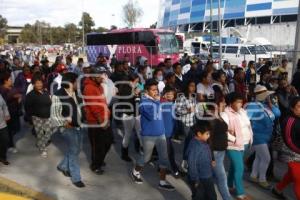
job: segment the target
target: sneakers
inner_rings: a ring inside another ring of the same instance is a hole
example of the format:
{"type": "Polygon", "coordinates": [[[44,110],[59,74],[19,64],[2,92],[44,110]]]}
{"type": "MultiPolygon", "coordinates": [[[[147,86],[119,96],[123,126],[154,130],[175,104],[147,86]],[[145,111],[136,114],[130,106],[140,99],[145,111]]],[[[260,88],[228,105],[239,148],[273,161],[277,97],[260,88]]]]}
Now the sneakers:
{"type": "Polygon", "coordinates": [[[174,178],[176,178],[176,179],[180,178],[180,173],[181,172],[177,171],[173,173],[174,178]]]}
{"type": "Polygon", "coordinates": [[[67,177],[71,177],[70,172],[68,171],[63,170],[58,167],[57,166],[57,170],[61,172],[62,174],[63,172],[63,175],[67,177]]]}
{"type": "Polygon", "coordinates": [[[10,165],[10,163],[6,160],[2,160],[1,158],[0,162],[4,165],[10,165]]]}
{"type": "Polygon", "coordinates": [[[181,164],[181,169],[182,167],[183,172],[187,173],[188,171],[188,165],[186,160],[183,160],[181,164]]]}
{"type": "Polygon", "coordinates": [[[16,153],[18,153],[18,150],[14,147],[12,147],[8,149],[8,151],[15,154],[16,153]]]}
{"type": "Polygon", "coordinates": [[[255,177],[250,176],[249,181],[253,183],[258,183],[259,182],[257,178],[255,177]]]}
{"type": "Polygon", "coordinates": [[[73,183],[76,187],[81,188],[85,187],[85,184],[81,181],[73,183]]]}
{"type": "Polygon", "coordinates": [[[141,178],[140,172],[135,173],[134,170],[131,174],[133,181],[137,184],[142,184],[143,182],[143,180],[141,178]]]}
{"type": "Polygon", "coordinates": [[[42,151],[41,153],[41,157],[46,158],[47,158],[48,154],[46,151],[42,151]]]}
{"type": "Polygon", "coordinates": [[[271,193],[279,199],[283,199],[282,200],[286,199],[282,192],[280,192],[275,188],[277,187],[273,187],[271,191],[273,192],[271,193]]]}
{"type": "Polygon", "coordinates": [[[270,190],[271,189],[271,185],[266,181],[262,182],[260,182],[258,183],[260,187],[264,188],[262,189],[270,190]]]}
{"type": "Polygon", "coordinates": [[[92,170],[95,174],[99,175],[103,175],[104,171],[103,169],[99,168],[92,170]]]}
{"type": "Polygon", "coordinates": [[[243,195],[236,197],[236,200],[251,200],[252,198],[246,195],[243,195]]]}
{"type": "Polygon", "coordinates": [[[160,189],[168,191],[174,191],[175,189],[172,185],[166,182],[167,183],[162,184],[160,183],[158,187],[160,189]]]}

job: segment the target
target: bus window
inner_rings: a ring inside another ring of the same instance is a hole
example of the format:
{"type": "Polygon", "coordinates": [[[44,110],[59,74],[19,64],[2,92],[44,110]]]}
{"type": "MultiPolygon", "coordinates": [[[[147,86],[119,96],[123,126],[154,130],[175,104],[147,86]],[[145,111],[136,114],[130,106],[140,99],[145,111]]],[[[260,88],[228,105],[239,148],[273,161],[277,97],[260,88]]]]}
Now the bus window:
{"type": "Polygon", "coordinates": [[[206,44],[201,44],[202,49],[206,51],[208,51],[208,48],[206,44]]]}
{"type": "Polygon", "coordinates": [[[156,34],[159,36],[159,41],[160,41],[158,45],[160,53],[167,54],[178,53],[179,51],[177,40],[174,34],[164,33],[160,33],[156,34]]]}
{"type": "Polygon", "coordinates": [[[219,53],[219,47],[215,46],[212,47],[212,52],[215,53],[219,53]]]}
{"type": "Polygon", "coordinates": [[[233,54],[237,54],[238,50],[238,47],[232,46],[227,46],[226,51],[226,53],[233,54]]]}
{"type": "MultiPolygon", "coordinates": [[[[213,46],[213,53],[219,53],[219,46],[213,46]]],[[[222,46],[222,52],[223,54],[225,50],[225,46],[222,46]]]]}
{"type": "Polygon", "coordinates": [[[246,55],[250,54],[249,50],[245,47],[241,47],[240,52],[241,55],[245,55],[248,54],[246,55]]]}

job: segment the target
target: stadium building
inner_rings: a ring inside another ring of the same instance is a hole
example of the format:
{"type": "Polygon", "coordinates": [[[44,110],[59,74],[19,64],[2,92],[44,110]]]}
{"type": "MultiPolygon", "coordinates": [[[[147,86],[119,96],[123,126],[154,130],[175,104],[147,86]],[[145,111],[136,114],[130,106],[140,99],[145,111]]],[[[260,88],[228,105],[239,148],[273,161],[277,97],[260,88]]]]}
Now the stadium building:
{"type": "MultiPolygon", "coordinates": [[[[287,48],[291,48],[294,44],[299,0],[220,0],[221,17],[223,30],[222,31],[222,36],[228,36],[232,35],[243,37],[251,40],[255,38],[262,37],[268,40],[275,46],[279,46],[287,48]]],[[[161,0],[159,20],[158,21],[158,27],[163,28],[170,28],[182,32],[206,32],[210,29],[211,23],[210,24],[211,11],[212,9],[212,26],[214,31],[217,31],[218,23],[218,16],[219,0],[161,0]]]]}

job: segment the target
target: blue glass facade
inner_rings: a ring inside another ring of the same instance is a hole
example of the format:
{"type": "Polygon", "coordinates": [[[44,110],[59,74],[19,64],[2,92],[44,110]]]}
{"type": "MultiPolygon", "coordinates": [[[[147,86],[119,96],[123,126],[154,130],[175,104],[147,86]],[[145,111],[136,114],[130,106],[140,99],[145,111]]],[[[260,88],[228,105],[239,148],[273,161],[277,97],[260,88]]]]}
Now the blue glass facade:
{"type": "MultiPolygon", "coordinates": [[[[297,0],[259,0],[261,1],[253,0],[221,0],[221,9],[222,19],[226,20],[231,19],[237,19],[251,17],[256,17],[278,15],[288,15],[297,14],[299,1],[297,0]]],[[[210,20],[210,10],[211,6],[210,4],[211,0],[162,0],[163,10],[163,14],[160,20],[159,24],[163,27],[175,26],[184,24],[205,22],[210,20]]],[[[212,0],[212,14],[213,20],[218,20],[218,0],[212,0]]]]}

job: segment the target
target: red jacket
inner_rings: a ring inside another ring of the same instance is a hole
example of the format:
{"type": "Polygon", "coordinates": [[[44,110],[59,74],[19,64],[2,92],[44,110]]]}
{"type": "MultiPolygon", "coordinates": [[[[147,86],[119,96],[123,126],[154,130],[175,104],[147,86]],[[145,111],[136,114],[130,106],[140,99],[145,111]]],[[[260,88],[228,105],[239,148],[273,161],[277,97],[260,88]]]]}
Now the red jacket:
{"type": "Polygon", "coordinates": [[[89,78],[87,78],[84,82],[85,87],[83,93],[84,97],[85,107],[86,117],[88,124],[95,124],[99,123],[98,121],[99,117],[102,123],[110,118],[110,111],[108,107],[102,86],[98,85],[93,81],[89,78]]]}

